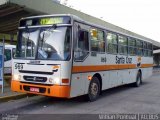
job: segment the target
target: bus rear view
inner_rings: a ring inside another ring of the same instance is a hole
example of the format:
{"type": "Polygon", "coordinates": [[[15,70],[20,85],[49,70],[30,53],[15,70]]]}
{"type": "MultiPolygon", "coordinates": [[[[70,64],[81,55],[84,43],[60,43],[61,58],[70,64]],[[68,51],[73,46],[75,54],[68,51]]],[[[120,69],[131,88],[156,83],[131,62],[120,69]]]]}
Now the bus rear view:
{"type": "Polygon", "coordinates": [[[71,67],[72,61],[71,57],[72,39],[72,33],[71,16],[46,16],[44,17],[30,17],[20,20],[20,23],[18,35],[18,40],[16,52],[15,57],[13,63],[13,74],[11,88],[14,91],[20,92],[24,92],[56,97],[61,97],[68,98],[70,95],[70,87],[71,67]]]}

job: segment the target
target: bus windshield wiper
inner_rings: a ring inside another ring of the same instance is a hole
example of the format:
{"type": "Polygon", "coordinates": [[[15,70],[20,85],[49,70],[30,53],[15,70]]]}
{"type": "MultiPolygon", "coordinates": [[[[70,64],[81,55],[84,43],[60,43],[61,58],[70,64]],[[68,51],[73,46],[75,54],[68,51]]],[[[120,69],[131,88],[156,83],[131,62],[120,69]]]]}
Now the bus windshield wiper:
{"type": "Polygon", "coordinates": [[[56,26],[58,25],[54,24],[52,26],[48,28],[49,29],[45,31],[47,32],[43,31],[43,35],[42,36],[40,49],[38,49],[38,52],[46,59],[48,56],[48,54],[43,50],[42,49],[46,40],[45,39],[45,35],[48,31],[49,33],[52,28],[55,29],[58,27],[56,26]]]}
{"type": "MultiPolygon", "coordinates": [[[[45,32],[43,32],[43,35],[41,41],[41,51],[42,49],[42,48],[44,44],[45,40],[44,42],[45,34],[45,32]]],[[[58,25],[54,24],[52,26],[51,25],[47,31],[47,32],[51,32],[50,31],[52,28],[55,29],[58,27],[56,26],[58,25]]]]}

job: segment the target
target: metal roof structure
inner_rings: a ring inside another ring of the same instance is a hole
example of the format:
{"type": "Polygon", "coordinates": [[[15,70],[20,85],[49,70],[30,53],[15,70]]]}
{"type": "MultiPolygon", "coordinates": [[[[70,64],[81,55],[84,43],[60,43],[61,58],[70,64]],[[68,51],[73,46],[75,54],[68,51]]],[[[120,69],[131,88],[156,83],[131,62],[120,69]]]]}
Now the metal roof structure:
{"type": "Polygon", "coordinates": [[[9,3],[5,4],[4,4],[0,6],[0,33],[15,34],[17,33],[17,31],[19,20],[20,18],[33,15],[38,15],[31,12],[27,11],[23,8],[25,8],[25,6],[20,6],[15,4],[9,3]]]}
{"type": "Polygon", "coordinates": [[[131,35],[131,36],[140,38],[144,40],[149,41],[153,43],[154,49],[160,49],[160,43],[151,39],[147,38],[143,36],[132,32],[124,29],[115,25],[109,23],[98,18],[96,18],[94,17],[81,12],[57,3],[52,0],[12,0],[8,0],[8,1],[6,4],[0,5],[0,33],[15,34],[17,33],[17,31],[19,20],[20,18],[25,17],[37,15],[52,14],[72,14],[77,16],[87,21],[107,28],[118,32],[131,35]]]}

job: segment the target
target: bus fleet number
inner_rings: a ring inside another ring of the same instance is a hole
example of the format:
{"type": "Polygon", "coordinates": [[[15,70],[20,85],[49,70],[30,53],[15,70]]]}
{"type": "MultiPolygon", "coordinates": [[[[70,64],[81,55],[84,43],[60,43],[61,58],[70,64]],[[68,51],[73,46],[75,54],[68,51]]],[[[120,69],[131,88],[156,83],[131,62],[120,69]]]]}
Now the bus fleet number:
{"type": "Polygon", "coordinates": [[[22,70],[23,68],[23,64],[16,63],[15,65],[15,69],[22,70]]]}

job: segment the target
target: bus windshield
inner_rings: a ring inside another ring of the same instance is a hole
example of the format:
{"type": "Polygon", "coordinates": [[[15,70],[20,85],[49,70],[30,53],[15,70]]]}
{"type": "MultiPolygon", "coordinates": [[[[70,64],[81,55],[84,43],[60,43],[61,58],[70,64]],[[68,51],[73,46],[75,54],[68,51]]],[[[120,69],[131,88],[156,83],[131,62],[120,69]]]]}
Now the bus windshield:
{"type": "Polygon", "coordinates": [[[19,35],[19,39],[16,51],[15,59],[16,58],[32,59],[43,60],[68,60],[70,59],[71,51],[71,28],[69,27],[58,27],[54,28],[48,27],[44,27],[46,28],[39,28],[25,29],[20,31],[19,35]]]}

